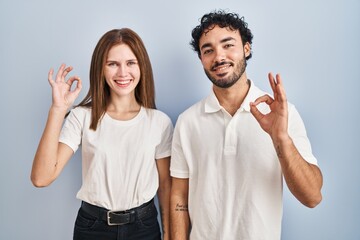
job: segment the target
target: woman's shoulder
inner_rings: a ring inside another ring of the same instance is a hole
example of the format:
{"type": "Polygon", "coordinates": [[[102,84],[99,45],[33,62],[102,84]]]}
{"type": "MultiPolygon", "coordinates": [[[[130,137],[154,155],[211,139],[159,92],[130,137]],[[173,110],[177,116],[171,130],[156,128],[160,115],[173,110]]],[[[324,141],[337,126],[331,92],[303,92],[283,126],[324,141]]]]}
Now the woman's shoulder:
{"type": "Polygon", "coordinates": [[[147,116],[153,119],[158,120],[162,120],[167,122],[171,122],[171,120],[169,116],[164,112],[160,110],[156,109],[145,108],[145,109],[147,116]]]}
{"type": "Polygon", "coordinates": [[[74,107],[74,108],[70,110],[70,114],[68,115],[72,115],[76,117],[77,118],[83,118],[87,116],[91,116],[91,108],[83,106],[78,106],[74,107]]]}

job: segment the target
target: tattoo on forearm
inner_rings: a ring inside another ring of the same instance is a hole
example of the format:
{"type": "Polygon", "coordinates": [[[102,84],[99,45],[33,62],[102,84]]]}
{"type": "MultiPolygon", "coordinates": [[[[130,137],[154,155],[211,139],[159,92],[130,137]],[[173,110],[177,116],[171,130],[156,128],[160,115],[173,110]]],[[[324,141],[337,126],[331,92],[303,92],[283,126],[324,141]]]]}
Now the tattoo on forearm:
{"type": "Polygon", "coordinates": [[[188,211],[188,204],[181,204],[177,203],[175,209],[175,211],[188,211]]]}

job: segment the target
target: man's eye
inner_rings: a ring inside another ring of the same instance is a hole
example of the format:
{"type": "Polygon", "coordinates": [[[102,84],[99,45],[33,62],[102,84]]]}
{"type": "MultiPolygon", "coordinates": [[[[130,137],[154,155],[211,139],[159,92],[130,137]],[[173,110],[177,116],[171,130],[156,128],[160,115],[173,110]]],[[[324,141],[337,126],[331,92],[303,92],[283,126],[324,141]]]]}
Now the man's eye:
{"type": "Polygon", "coordinates": [[[212,52],[212,50],[210,49],[206,50],[202,53],[204,54],[208,54],[212,52]]]}

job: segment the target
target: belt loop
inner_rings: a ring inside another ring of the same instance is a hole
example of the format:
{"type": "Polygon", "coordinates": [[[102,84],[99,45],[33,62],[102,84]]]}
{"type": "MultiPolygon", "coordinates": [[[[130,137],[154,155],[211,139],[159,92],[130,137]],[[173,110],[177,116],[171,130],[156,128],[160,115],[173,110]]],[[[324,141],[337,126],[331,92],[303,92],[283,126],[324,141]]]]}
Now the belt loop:
{"type": "Polygon", "coordinates": [[[91,214],[92,216],[97,218],[98,219],[103,219],[102,211],[103,211],[105,210],[100,207],[93,205],[90,204],[84,201],[82,201],[81,206],[84,209],[89,209],[90,206],[91,208],[91,214]]]}
{"type": "Polygon", "coordinates": [[[130,222],[135,222],[136,221],[137,215],[135,210],[131,210],[130,213],[130,222]]]}

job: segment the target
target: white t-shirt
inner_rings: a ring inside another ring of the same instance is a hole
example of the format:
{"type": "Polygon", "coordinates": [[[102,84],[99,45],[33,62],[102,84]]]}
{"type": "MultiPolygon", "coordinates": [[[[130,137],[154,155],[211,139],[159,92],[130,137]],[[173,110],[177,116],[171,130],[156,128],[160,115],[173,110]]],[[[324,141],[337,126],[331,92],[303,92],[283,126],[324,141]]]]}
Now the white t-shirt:
{"type": "MultiPolygon", "coordinates": [[[[266,93],[260,91],[251,81],[251,87],[242,105],[233,117],[221,107],[214,93],[191,107],[179,116],[175,129],[173,139],[171,167],[171,176],[179,178],[189,178],[189,213],[192,226],[190,240],[223,240],[279,240],[281,233],[282,205],[282,174],[280,165],[270,136],[263,130],[250,112],[249,103],[266,93]]],[[[310,144],[302,121],[294,106],[289,103],[289,133],[299,151],[308,162],[316,164],[316,159],[312,153],[310,144]]],[[[259,110],[265,113],[269,112],[269,107],[263,103],[258,106],[259,110]]]]}
{"type": "Polygon", "coordinates": [[[87,202],[107,209],[120,211],[130,209],[138,206],[152,199],[156,194],[158,187],[158,173],[155,159],[160,159],[171,155],[171,145],[173,126],[169,117],[159,110],[142,108],[136,117],[127,121],[121,121],[113,119],[106,113],[100,121],[96,131],[90,130],[89,128],[91,120],[91,108],[78,107],[73,109],[67,118],[62,129],[59,141],[66,144],[75,152],[81,144],[82,148],[82,185],[76,197],[87,202]]]}

